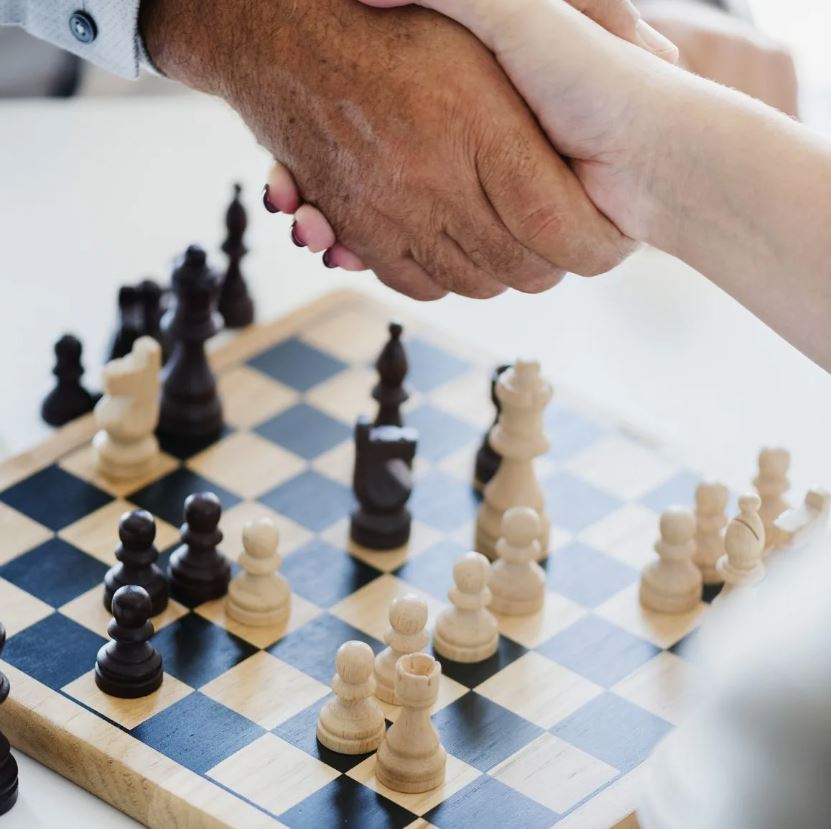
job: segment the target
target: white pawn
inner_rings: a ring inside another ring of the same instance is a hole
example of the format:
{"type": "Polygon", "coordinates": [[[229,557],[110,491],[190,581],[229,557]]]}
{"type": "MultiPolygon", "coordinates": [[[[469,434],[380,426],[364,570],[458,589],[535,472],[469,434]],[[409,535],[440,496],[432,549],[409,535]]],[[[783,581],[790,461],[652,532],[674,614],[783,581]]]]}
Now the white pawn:
{"type": "Polygon", "coordinates": [[[722,579],[716,568],[717,562],[724,554],[723,529],[727,523],[726,511],[729,494],[727,487],[720,483],[701,483],[696,490],[696,547],[693,561],[702,573],[703,581],[706,585],[720,584],[722,579]]]}
{"type": "Polygon", "coordinates": [[[350,755],[367,753],[376,749],[383,739],[385,728],[384,713],[374,698],[375,682],[373,675],[374,655],[368,644],[358,641],[348,641],[341,645],[336,654],[336,673],[332,681],[332,688],[336,696],[325,704],[320,712],[317,727],[317,738],[321,744],[336,752],[350,755]]]}
{"type": "Polygon", "coordinates": [[[759,584],[764,578],[766,570],[763,560],[763,554],[765,542],[764,527],[759,511],[761,501],[757,494],[745,494],[739,500],[740,513],[729,522],[725,535],[725,546],[726,554],[718,561],[717,568],[725,584],[724,593],[738,587],[750,587],[759,584]]]}
{"type": "Polygon", "coordinates": [[[448,596],[453,606],[442,611],[437,618],[433,638],[433,649],[444,658],[459,662],[470,663],[482,661],[493,655],[498,649],[499,636],[496,619],[487,607],[491,599],[491,592],[488,586],[491,571],[489,562],[482,554],[470,552],[457,561],[453,569],[454,587],[449,591],[448,596]]]}
{"type": "Polygon", "coordinates": [[[695,547],[696,520],[691,511],[681,507],[671,507],[662,514],[660,520],[661,537],[655,544],[654,548],[659,557],[657,561],[649,563],[643,570],[640,585],[640,602],[645,608],[662,613],[683,613],[694,609],[702,598],[702,574],[692,560],[695,547]]]}
{"type": "Polygon", "coordinates": [[[528,507],[513,507],[505,513],[502,523],[502,536],[497,543],[496,551],[498,558],[492,565],[490,584],[492,594],[490,610],[507,615],[523,615],[535,613],[543,607],[545,596],[545,575],[537,560],[540,554],[540,520],[536,511],[528,507]]]}
{"type": "Polygon", "coordinates": [[[243,530],[243,542],[244,550],[239,559],[241,570],[230,582],[226,599],[226,611],[230,617],[243,624],[253,626],[279,625],[285,622],[289,616],[291,597],[290,587],[285,577],[277,571],[281,564],[281,558],[277,550],[279,539],[278,529],[270,519],[264,518],[246,523],[243,530]]]}
{"type": "Polygon", "coordinates": [[[447,756],[430,717],[430,710],[437,698],[442,667],[430,654],[414,653],[403,657],[396,664],[396,694],[402,705],[401,713],[384,737],[377,751],[375,773],[377,781],[393,790],[406,793],[420,793],[436,788],[444,782],[447,756]]]}
{"type": "Polygon", "coordinates": [[[753,482],[761,500],[759,514],[765,528],[765,554],[773,547],[783,541],[775,524],[778,517],[791,506],[784,496],[790,485],[788,474],[791,460],[789,452],[782,448],[763,448],[758,457],[759,473],[753,482]]]}
{"type": "Polygon", "coordinates": [[[121,480],[141,477],[152,470],[159,457],[159,446],[154,433],[159,420],[161,351],[159,344],[150,337],[141,337],[134,343],[132,351],[124,357],[110,361],[104,368],[102,376],[104,395],[95,407],[94,416],[99,429],[92,441],[93,454],[96,467],[100,473],[109,478],[121,480]]]}
{"type": "Polygon", "coordinates": [[[391,603],[389,611],[390,628],[386,631],[384,639],[388,647],[375,657],[376,696],[387,703],[398,704],[395,694],[395,666],[401,656],[424,650],[429,641],[429,634],[426,628],[428,609],[425,601],[412,593],[397,598],[391,603]]]}

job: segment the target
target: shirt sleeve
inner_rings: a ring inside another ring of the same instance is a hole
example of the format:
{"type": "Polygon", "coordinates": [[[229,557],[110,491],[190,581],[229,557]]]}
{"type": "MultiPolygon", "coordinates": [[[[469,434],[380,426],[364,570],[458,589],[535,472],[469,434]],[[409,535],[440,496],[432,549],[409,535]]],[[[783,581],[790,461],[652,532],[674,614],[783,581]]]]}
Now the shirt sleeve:
{"type": "Polygon", "coordinates": [[[138,29],[139,0],[0,0],[0,25],[18,25],[36,37],[49,42],[122,77],[133,79],[138,78],[141,67],[153,68],[144,49],[138,29]]]}

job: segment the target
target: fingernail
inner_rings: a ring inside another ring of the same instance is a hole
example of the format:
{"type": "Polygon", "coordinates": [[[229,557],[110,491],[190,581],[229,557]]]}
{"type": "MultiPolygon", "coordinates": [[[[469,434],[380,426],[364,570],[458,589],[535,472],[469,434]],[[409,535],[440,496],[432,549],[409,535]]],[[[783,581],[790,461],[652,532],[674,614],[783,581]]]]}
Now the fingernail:
{"type": "Polygon", "coordinates": [[[268,212],[273,214],[281,211],[274,205],[270,200],[270,193],[269,186],[270,185],[266,184],[263,189],[263,204],[265,208],[268,212]]]}
{"type": "Polygon", "coordinates": [[[661,57],[672,61],[673,62],[677,61],[679,55],[679,51],[676,45],[666,37],[651,26],[644,19],[640,19],[636,25],[636,33],[641,45],[651,52],[661,57]]]}
{"type": "Polygon", "coordinates": [[[331,250],[327,249],[323,254],[322,261],[325,267],[332,269],[337,266],[331,262],[331,250]]]}
{"type": "Polygon", "coordinates": [[[306,247],[306,242],[302,240],[299,231],[296,220],[291,227],[291,238],[293,243],[298,247],[306,247]]]}

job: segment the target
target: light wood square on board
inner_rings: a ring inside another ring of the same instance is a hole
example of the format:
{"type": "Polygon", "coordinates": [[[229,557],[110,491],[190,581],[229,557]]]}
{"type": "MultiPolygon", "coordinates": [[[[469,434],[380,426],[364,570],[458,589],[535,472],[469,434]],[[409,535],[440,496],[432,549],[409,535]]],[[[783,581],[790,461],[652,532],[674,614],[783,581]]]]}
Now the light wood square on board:
{"type": "Polygon", "coordinates": [[[292,717],[329,693],[329,688],[308,675],[264,651],[260,651],[200,689],[202,693],[269,730],[292,717]]]}
{"type": "Polygon", "coordinates": [[[235,432],[230,436],[212,445],[189,460],[187,466],[192,470],[244,498],[255,498],[295,476],[305,468],[305,462],[294,454],[255,434],[246,432],[235,432]]]}
{"type": "Polygon", "coordinates": [[[351,488],[354,468],[355,450],[353,440],[347,440],[315,458],[311,465],[313,469],[351,488]]]}
{"type": "MultiPolygon", "coordinates": [[[[120,518],[126,512],[137,509],[135,505],[122,499],[118,499],[87,515],[60,531],[59,536],[64,540],[108,565],[116,564],[115,549],[119,544],[118,529],[120,518]]],[[[179,540],[179,533],[176,528],[155,516],[156,536],[154,543],[158,550],[164,550],[179,540]]]]}
{"type": "MultiPolygon", "coordinates": [[[[423,815],[481,776],[480,771],[448,753],[445,780],[442,785],[426,792],[413,794],[397,792],[378,782],[375,776],[376,755],[374,754],[347,772],[348,776],[413,813],[419,815],[423,815]]],[[[483,817],[483,826],[487,824],[483,817]]]]}
{"type": "Polygon", "coordinates": [[[53,612],[53,608],[10,582],[0,578],[0,621],[5,627],[7,637],[11,637],[48,616],[53,612]]]}
{"type": "Polygon", "coordinates": [[[603,692],[601,687],[558,664],[535,652],[528,652],[473,690],[543,728],[548,729],[603,692]]]}
{"type": "Polygon", "coordinates": [[[339,772],[272,734],[265,734],[210,770],[207,775],[243,797],[275,814],[281,814],[309,796],[339,776],[339,772]]]}
{"type": "Polygon", "coordinates": [[[637,504],[628,504],[605,516],[599,521],[582,531],[579,536],[579,540],[638,570],[642,569],[644,565],[655,559],[654,544],[659,535],[659,516],[653,511],[637,504]]]}
{"type": "Polygon", "coordinates": [[[597,829],[597,827],[610,827],[610,829],[640,829],[634,813],[635,808],[642,793],[642,782],[641,778],[644,768],[642,764],[609,785],[556,824],[557,829],[597,829]]]}
{"type": "Polygon", "coordinates": [[[123,699],[106,694],[95,685],[94,671],[89,671],[62,689],[64,693],[127,729],[132,729],[193,693],[193,689],[165,672],[161,687],[150,695],[136,699],[123,699]]]}
{"type": "Polygon", "coordinates": [[[96,486],[115,497],[123,497],[148,485],[170,473],[179,466],[179,460],[163,452],[159,453],[151,470],[143,476],[122,480],[111,479],[101,474],[96,468],[91,444],[87,443],[79,449],[71,453],[60,461],[59,466],[74,475],[96,486]]]}
{"type": "Polygon", "coordinates": [[[545,601],[542,609],[536,613],[522,616],[511,616],[494,613],[497,619],[500,633],[528,648],[534,648],[571,625],[588,612],[585,608],[561,595],[546,590],[545,601]]]}
{"type": "Polygon", "coordinates": [[[489,771],[490,775],[535,801],[558,813],[563,813],[618,775],[618,770],[589,754],[550,734],[544,734],[489,771]]]}
{"type": "Polygon", "coordinates": [[[479,370],[473,370],[443,385],[429,395],[430,404],[473,426],[484,433],[492,426],[496,413],[490,398],[490,378],[488,374],[479,370]]]}
{"type": "Polygon", "coordinates": [[[21,554],[45,542],[52,537],[52,532],[47,528],[4,504],[0,502],[0,565],[4,564],[21,554]]]}
{"type": "MultiPolygon", "coordinates": [[[[381,350],[388,336],[388,321],[378,312],[365,308],[355,307],[338,311],[312,323],[304,329],[302,339],[308,343],[329,353],[339,359],[358,364],[374,362],[381,350]]],[[[405,326],[405,344],[407,331],[405,326]]]]}
{"type": "Polygon", "coordinates": [[[268,508],[258,502],[250,501],[243,501],[222,514],[219,527],[223,534],[223,540],[220,545],[223,553],[234,561],[238,560],[243,548],[242,538],[244,526],[249,522],[267,518],[274,522],[279,532],[278,552],[283,558],[312,539],[314,534],[289,518],[268,508]]]}
{"type": "Polygon", "coordinates": [[[317,408],[352,427],[358,416],[363,415],[373,418],[378,407],[371,395],[371,390],[378,380],[376,372],[368,367],[358,366],[340,372],[330,379],[320,384],[306,394],[306,399],[317,408]]]}
{"type": "Polygon", "coordinates": [[[245,428],[261,423],[294,405],[300,397],[298,393],[276,380],[246,365],[240,365],[221,373],[218,379],[218,390],[222,401],[224,417],[227,423],[238,428],[245,428]]]}

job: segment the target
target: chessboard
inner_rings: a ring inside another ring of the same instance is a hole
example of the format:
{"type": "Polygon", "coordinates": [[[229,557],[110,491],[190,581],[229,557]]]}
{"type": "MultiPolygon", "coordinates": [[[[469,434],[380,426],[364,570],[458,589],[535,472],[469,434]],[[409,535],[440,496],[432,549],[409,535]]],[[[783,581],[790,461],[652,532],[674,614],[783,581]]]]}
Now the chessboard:
{"type": "MultiPolygon", "coordinates": [[[[673,503],[691,504],[696,476],[607,419],[556,397],[545,415],[552,448],[537,464],[552,526],[545,609],[530,617],[501,617],[499,652],[481,663],[462,665],[442,660],[441,691],[432,716],[449,757],[445,784],[425,794],[399,794],[374,779],[374,756],[336,755],[315,741],[317,713],[330,694],[335,652],[342,642],[357,638],[380,652],[391,599],[410,591],[426,599],[432,623],[447,599],[453,561],[471,547],[478,499],[472,485],[473,457],[493,416],[488,390],[495,359],[419,322],[404,320],[411,394],[404,419],[420,433],[411,506],[414,526],[408,547],[387,553],[361,549],[348,541],[355,416],[372,412],[373,363],[386,337],[390,311],[357,294],[338,292],[273,323],[251,326],[210,351],[228,423],[220,439],[208,446],[167,446],[156,472],[145,480],[114,484],[96,474],[89,442],[96,428],[91,415],[73,422],[26,454],[0,465],[0,615],[9,635],[1,664],[11,683],[11,696],[0,709],[0,728],[15,746],[150,827],[441,827],[521,826],[525,829],[633,826],[640,769],[655,746],[686,714],[694,673],[686,648],[707,609],[703,602],[691,613],[666,617],[643,610],[638,601],[639,569],[652,558],[660,510],[673,503]],[[221,549],[233,560],[240,554],[242,525],[264,515],[276,521],[292,596],[291,619],[281,628],[246,628],[226,616],[222,599],[190,608],[173,601],[155,621],[154,643],[165,661],[162,689],[137,701],[106,697],[94,684],[93,667],[110,618],[102,603],[102,576],[114,561],[119,515],[139,506],[156,516],[163,566],[177,542],[185,496],[204,489],[217,493],[223,505],[221,549]]],[[[384,704],[386,718],[393,722],[398,709],[384,704]]]]}

